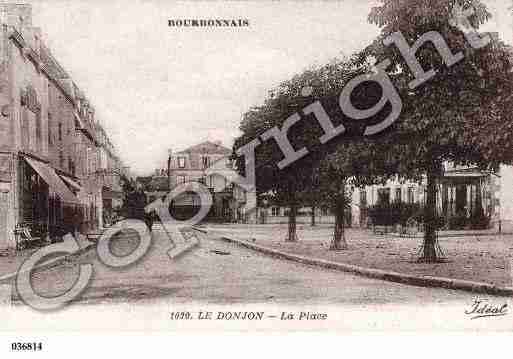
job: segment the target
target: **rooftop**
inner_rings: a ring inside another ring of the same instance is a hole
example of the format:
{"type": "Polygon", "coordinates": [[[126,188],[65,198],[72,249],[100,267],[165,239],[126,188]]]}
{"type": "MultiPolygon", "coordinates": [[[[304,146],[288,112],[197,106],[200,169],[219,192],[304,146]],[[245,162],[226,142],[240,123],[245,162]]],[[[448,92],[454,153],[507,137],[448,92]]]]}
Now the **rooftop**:
{"type": "Polygon", "coordinates": [[[177,154],[194,153],[204,153],[213,154],[230,155],[233,151],[217,142],[206,141],[199,144],[190,147],[184,150],[177,153],[177,154]]]}

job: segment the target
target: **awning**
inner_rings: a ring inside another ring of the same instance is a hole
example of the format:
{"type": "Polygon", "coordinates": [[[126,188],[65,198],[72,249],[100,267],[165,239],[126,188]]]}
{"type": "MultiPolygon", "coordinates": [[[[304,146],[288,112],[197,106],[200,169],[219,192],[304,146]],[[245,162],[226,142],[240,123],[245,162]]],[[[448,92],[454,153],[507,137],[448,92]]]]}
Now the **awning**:
{"type": "Polygon", "coordinates": [[[75,190],[77,191],[81,191],[82,188],[81,185],[76,182],[70,178],[64,175],[59,175],[60,178],[71,187],[75,190]]]}
{"type": "Polygon", "coordinates": [[[44,163],[33,159],[28,157],[24,157],[27,162],[39,175],[48,185],[51,191],[56,193],[60,198],[62,202],[70,204],[81,204],[78,199],[65,184],[51,167],[44,163]]]}

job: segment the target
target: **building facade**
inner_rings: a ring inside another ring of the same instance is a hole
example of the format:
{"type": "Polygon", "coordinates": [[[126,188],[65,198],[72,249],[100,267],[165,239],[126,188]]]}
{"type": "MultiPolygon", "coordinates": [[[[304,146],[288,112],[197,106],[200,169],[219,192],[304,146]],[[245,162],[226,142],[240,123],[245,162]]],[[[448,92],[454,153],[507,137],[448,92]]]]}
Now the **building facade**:
{"type": "MultiPolygon", "coordinates": [[[[207,141],[178,152],[169,151],[168,169],[157,169],[152,182],[154,192],[150,193],[150,200],[162,195],[166,190],[166,186],[162,184],[162,179],[167,177],[168,183],[167,188],[171,190],[182,184],[192,182],[200,182],[210,190],[213,200],[213,204],[209,214],[207,220],[231,222],[254,222],[256,217],[256,192],[247,192],[241,187],[232,181],[234,170],[232,162],[230,158],[232,151],[224,146],[219,142],[211,142],[207,141]],[[215,169],[214,174],[207,174],[215,169]]],[[[190,218],[198,209],[201,204],[200,198],[196,194],[187,192],[173,200],[171,210],[176,219],[190,218]]]]}
{"type": "MultiPolygon", "coordinates": [[[[444,167],[444,175],[440,180],[437,187],[437,215],[443,219],[445,229],[461,229],[472,226],[472,218],[481,211],[490,227],[505,232],[513,232],[513,166],[502,166],[498,172],[493,174],[481,171],[474,167],[454,166],[447,162],[444,167]]],[[[372,224],[368,212],[369,208],[381,202],[389,203],[400,202],[411,204],[425,205],[426,178],[419,182],[391,180],[382,185],[367,186],[363,188],[348,188],[351,198],[350,210],[346,213],[346,225],[354,227],[366,227],[372,224]]],[[[258,218],[258,223],[287,223],[289,208],[271,203],[259,209],[258,218]]],[[[336,220],[330,209],[322,206],[315,208],[315,224],[333,224],[336,220]]],[[[308,224],[312,222],[312,207],[300,207],[298,211],[297,223],[308,224]]]]}
{"type": "Polygon", "coordinates": [[[57,237],[69,232],[93,230],[103,225],[103,200],[104,186],[115,186],[106,180],[106,172],[102,169],[122,167],[118,157],[113,152],[104,130],[95,118],[94,109],[77,86],[47,48],[41,36],[41,30],[32,25],[31,5],[0,3],[1,22],[0,43],[0,249],[15,246],[14,230],[17,225],[28,226],[34,236],[57,237]]]}
{"type": "MultiPolygon", "coordinates": [[[[462,222],[458,225],[464,227],[466,222],[470,225],[471,218],[480,212],[488,219],[491,227],[509,231],[513,230],[513,166],[502,166],[497,173],[491,173],[483,172],[474,167],[455,166],[446,162],[443,176],[438,183],[436,200],[438,216],[443,217],[446,228],[450,227],[450,223],[462,222]]],[[[353,226],[367,226],[368,220],[367,209],[381,201],[388,202],[400,202],[425,204],[426,179],[419,182],[411,182],[389,181],[384,185],[376,185],[353,190],[352,217],[353,226]]]]}

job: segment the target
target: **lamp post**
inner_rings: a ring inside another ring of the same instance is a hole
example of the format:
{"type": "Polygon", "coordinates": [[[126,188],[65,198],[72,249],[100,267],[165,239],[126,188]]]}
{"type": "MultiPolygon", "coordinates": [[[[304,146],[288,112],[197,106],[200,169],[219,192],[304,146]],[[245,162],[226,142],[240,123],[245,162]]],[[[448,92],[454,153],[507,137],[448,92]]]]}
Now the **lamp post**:
{"type": "Polygon", "coordinates": [[[171,175],[170,171],[171,167],[172,149],[169,149],[168,152],[167,170],[168,184],[168,189],[170,192],[171,188],[171,175]]]}
{"type": "Polygon", "coordinates": [[[269,201],[267,199],[263,199],[262,203],[263,205],[264,210],[262,214],[262,224],[266,224],[267,223],[268,207],[269,201]]]}

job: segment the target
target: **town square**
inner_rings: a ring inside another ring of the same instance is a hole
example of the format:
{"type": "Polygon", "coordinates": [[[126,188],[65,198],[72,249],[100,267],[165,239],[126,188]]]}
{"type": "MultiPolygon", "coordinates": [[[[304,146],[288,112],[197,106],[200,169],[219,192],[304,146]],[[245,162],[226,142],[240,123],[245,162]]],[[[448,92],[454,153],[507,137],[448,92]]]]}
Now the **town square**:
{"type": "Polygon", "coordinates": [[[66,315],[82,319],[56,321],[77,330],[115,325],[153,330],[216,324],[257,330],[296,324],[344,330],[488,330],[484,321],[494,321],[490,330],[513,330],[509,304],[513,291],[513,5],[499,0],[403,0],[252,3],[236,1],[221,9],[222,1],[206,3],[115,2],[92,6],[81,2],[46,2],[0,4],[0,304],[8,313],[7,329],[48,329],[46,321],[30,319],[66,315]],[[135,310],[133,322],[119,325],[116,315],[127,310],[135,310]],[[149,321],[157,308],[165,308],[166,320],[149,321]]]}

